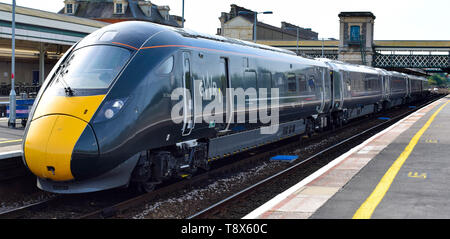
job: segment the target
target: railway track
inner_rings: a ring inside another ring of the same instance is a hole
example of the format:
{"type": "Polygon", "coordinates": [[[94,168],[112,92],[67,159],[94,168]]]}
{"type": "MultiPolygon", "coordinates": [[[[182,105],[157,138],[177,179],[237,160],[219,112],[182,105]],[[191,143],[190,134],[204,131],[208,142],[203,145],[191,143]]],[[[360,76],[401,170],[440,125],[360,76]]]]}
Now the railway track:
{"type": "Polygon", "coordinates": [[[24,176],[26,176],[28,173],[24,166],[23,165],[21,156],[13,156],[15,157],[3,158],[0,157],[0,182],[24,176]]]}
{"type": "MultiPolygon", "coordinates": [[[[366,119],[359,119],[346,125],[335,131],[328,131],[320,134],[307,140],[288,139],[247,152],[242,153],[222,162],[218,162],[216,166],[211,170],[194,176],[192,178],[169,182],[152,192],[136,196],[130,195],[121,195],[122,200],[103,202],[106,206],[97,206],[96,209],[88,210],[79,210],[82,212],[75,214],[67,215],[68,218],[109,218],[113,217],[117,218],[128,217],[127,212],[134,208],[139,207],[150,201],[168,197],[175,192],[191,189],[203,185],[207,182],[212,181],[220,177],[241,171],[263,161],[267,161],[270,157],[278,154],[289,153],[314,141],[319,141],[328,137],[338,131],[344,131],[356,126],[366,119]]],[[[306,158],[301,158],[293,165],[287,166],[281,171],[237,192],[202,210],[185,217],[188,218],[206,218],[217,217],[217,215],[226,215],[230,205],[236,202],[244,200],[248,197],[268,184],[276,181],[317,158],[338,148],[345,144],[351,144],[351,142],[364,135],[368,135],[395,122],[420,108],[422,105],[413,109],[409,109],[399,115],[375,125],[336,144],[321,150],[306,158]]],[[[41,209],[50,210],[54,207],[56,208],[69,202],[78,201],[71,196],[56,196],[56,197],[5,212],[0,213],[0,218],[22,218],[34,213],[39,213],[41,209]]],[[[108,198],[117,193],[115,192],[106,192],[102,197],[108,198]]],[[[395,112],[384,112],[383,115],[395,115],[395,112]]],[[[81,200],[90,201],[79,196],[81,200]]]]}

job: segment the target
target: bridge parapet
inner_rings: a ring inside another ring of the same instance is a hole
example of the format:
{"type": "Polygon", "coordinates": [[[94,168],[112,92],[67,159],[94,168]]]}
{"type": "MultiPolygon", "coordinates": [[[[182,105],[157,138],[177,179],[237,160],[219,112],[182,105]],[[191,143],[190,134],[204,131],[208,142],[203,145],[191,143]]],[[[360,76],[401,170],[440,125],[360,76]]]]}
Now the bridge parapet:
{"type": "Polygon", "coordinates": [[[412,55],[380,54],[374,54],[374,66],[378,67],[389,68],[395,67],[398,68],[441,68],[450,68],[450,55],[412,55]]]}

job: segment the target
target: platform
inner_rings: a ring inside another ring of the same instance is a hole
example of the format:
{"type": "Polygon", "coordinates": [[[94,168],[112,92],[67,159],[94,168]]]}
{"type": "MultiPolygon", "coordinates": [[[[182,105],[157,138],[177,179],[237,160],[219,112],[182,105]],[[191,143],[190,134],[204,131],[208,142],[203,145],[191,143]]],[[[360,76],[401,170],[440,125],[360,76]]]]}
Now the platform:
{"type": "Polygon", "coordinates": [[[21,124],[19,119],[16,124],[17,127],[13,129],[12,128],[8,128],[7,124],[8,122],[8,118],[0,118],[0,159],[4,158],[6,153],[7,154],[12,152],[17,154],[17,151],[21,151],[22,138],[24,131],[24,129],[21,124]]]}
{"type": "Polygon", "coordinates": [[[419,110],[379,133],[337,158],[321,169],[247,215],[246,219],[259,218],[357,218],[450,218],[450,139],[450,95],[419,110]]]}

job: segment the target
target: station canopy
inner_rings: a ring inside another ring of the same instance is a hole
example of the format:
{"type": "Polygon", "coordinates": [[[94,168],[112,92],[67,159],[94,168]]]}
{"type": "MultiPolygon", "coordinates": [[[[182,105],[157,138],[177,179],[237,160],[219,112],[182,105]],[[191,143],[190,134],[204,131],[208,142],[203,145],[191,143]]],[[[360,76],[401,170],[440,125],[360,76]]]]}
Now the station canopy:
{"type": "MultiPolygon", "coordinates": [[[[16,6],[16,58],[32,58],[37,59],[40,52],[44,50],[48,59],[57,59],[72,45],[90,33],[104,26],[108,25],[108,23],[82,18],[23,7],[16,6]]],[[[12,19],[12,5],[8,4],[0,3],[0,58],[11,57],[12,19]]]]}

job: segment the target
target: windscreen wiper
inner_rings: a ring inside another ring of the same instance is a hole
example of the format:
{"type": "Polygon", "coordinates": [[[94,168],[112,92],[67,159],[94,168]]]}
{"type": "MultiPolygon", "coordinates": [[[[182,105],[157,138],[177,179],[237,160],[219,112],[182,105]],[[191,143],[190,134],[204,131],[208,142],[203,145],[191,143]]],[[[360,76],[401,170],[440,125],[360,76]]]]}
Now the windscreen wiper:
{"type": "Polygon", "coordinates": [[[67,96],[73,96],[75,92],[75,91],[71,89],[71,88],[67,83],[62,77],[61,77],[57,80],[63,84],[65,92],[67,96]]]}
{"type": "Polygon", "coordinates": [[[57,79],[56,80],[62,84],[64,88],[65,92],[67,96],[74,96],[75,91],[72,89],[71,88],[63,78],[64,78],[65,73],[64,71],[66,67],[66,65],[64,64],[61,69],[57,79]]]}

